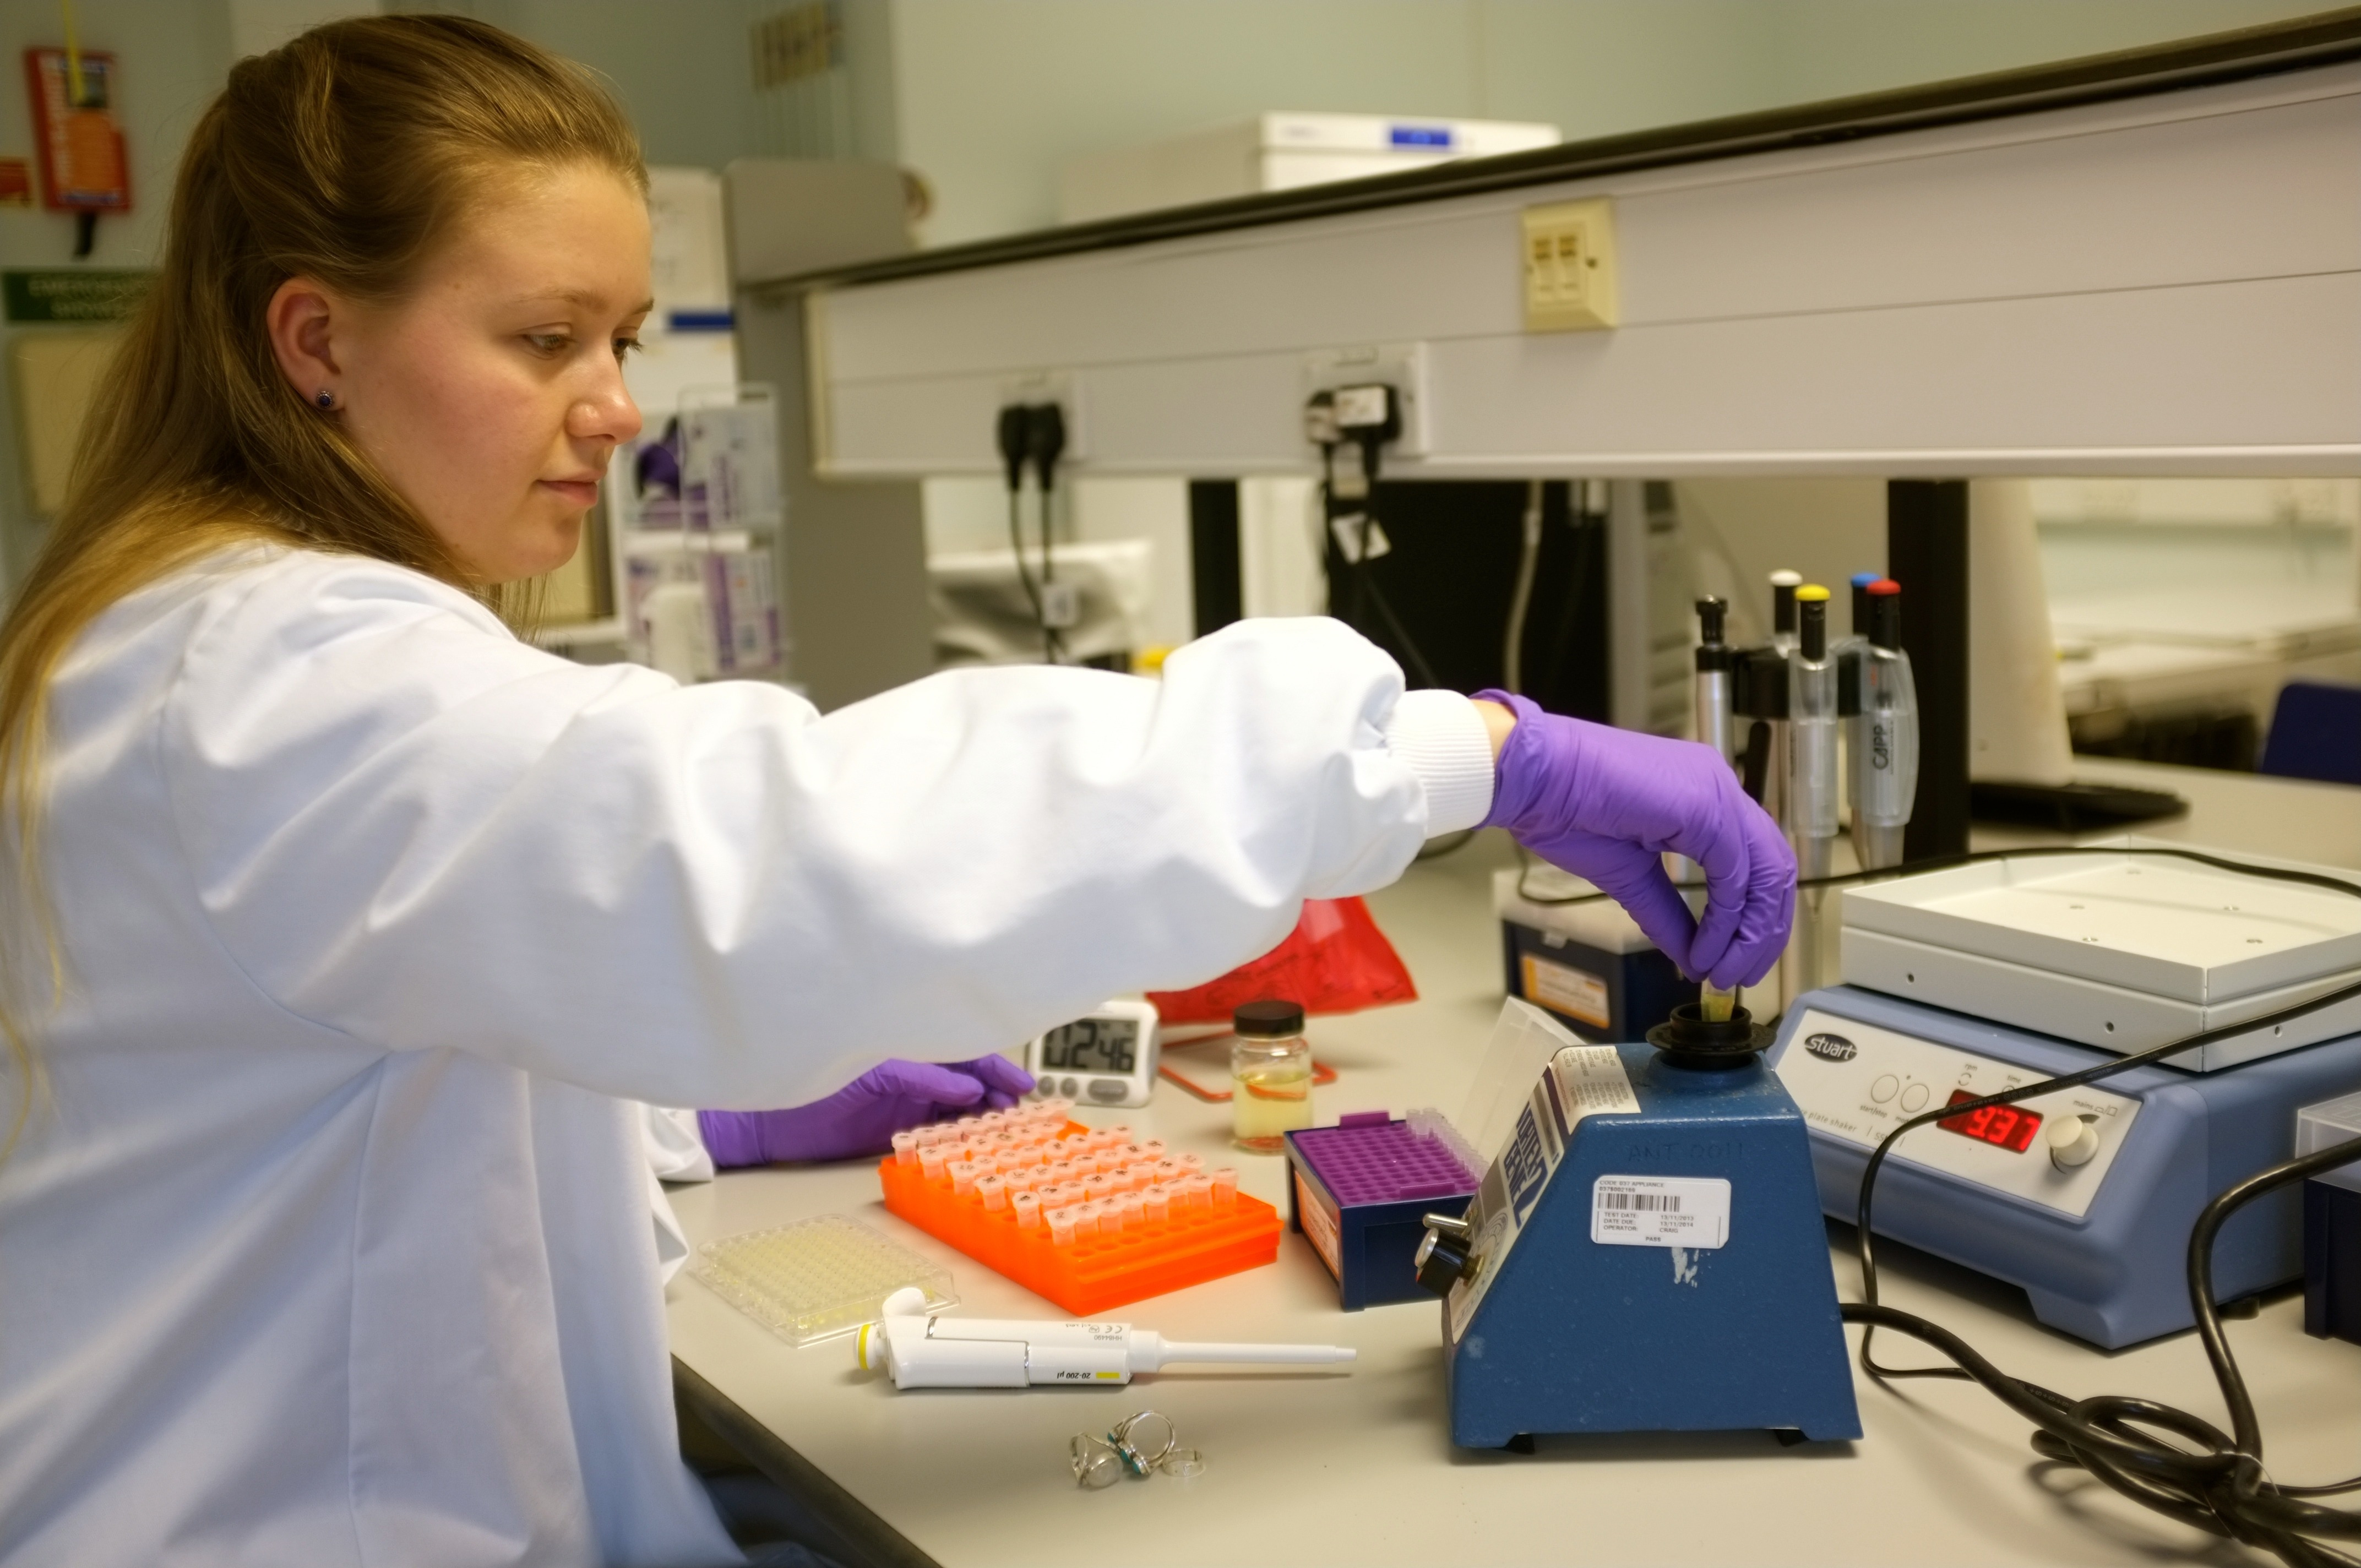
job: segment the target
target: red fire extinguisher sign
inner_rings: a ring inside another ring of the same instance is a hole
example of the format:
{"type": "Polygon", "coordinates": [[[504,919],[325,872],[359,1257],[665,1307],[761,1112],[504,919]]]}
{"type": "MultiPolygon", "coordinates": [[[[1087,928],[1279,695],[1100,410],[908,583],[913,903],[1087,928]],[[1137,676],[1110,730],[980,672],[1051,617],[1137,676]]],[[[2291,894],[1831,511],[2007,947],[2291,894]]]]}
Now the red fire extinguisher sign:
{"type": "Polygon", "coordinates": [[[54,211],[88,213],[129,211],[131,204],[127,161],[112,105],[116,82],[115,57],[104,52],[82,51],[71,57],[64,48],[33,48],[24,51],[45,207],[54,211]]]}

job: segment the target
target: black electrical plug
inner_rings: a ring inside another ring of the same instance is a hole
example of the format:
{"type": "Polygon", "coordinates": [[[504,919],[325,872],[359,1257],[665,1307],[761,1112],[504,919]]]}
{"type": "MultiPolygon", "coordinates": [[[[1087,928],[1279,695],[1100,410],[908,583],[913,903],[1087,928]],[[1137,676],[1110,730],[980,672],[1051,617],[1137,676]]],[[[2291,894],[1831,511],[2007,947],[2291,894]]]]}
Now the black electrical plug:
{"type": "Polygon", "coordinates": [[[1021,490],[1023,472],[1031,444],[1031,409],[1026,404],[1007,404],[999,411],[995,430],[996,446],[1004,465],[1007,488],[1012,495],[1021,490]]]}
{"type": "Polygon", "coordinates": [[[1067,444],[1068,433],[1061,406],[1054,401],[1032,405],[1028,408],[1027,447],[1039,489],[1046,495],[1054,488],[1056,469],[1067,444]]]}
{"type": "Polygon", "coordinates": [[[1323,389],[1313,393],[1307,402],[1304,412],[1304,430],[1307,440],[1325,454],[1331,453],[1343,438],[1337,419],[1334,395],[1331,390],[1323,389]]]}
{"type": "Polygon", "coordinates": [[[1399,394],[1389,383],[1373,382],[1337,389],[1333,395],[1333,406],[1337,427],[1343,435],[1361,444],[1385,444],[1398,438],[1401,431],[1399,394]]]}
{"type": "Polygon", "coordinates": [[[1364,479],[1373,489],[1380,470],[1382,448],[1400,437],[1402,429],[1398,390],[1389,383],[1374,382],[1341,388],[1334,393],[1334,409],[1338,433],[1359,449],[1364,479]]]}

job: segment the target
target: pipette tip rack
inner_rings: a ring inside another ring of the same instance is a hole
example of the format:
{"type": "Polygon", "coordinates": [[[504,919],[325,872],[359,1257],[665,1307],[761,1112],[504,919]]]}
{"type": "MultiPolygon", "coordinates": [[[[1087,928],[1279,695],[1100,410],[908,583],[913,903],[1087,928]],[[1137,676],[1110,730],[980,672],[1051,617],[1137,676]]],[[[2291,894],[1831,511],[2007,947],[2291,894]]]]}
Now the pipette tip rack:
{"type": "Polygon", "coordinates": [[[1412,1261],[1428,1211],[1458,1214],[1482,1179],[1483,1163],[1439,1112],[1419,1110],[1398,1121],[1382,1111],[1347,1114],[1336,1125],[1286,1134],[1291,1173],[1290,1222],[1308,1237],[1337,1282],[1343,1310],[1423,1297],[1412,1261]]]}
{"type": "Polygon", "coordinates": [[[886,1209],[1073,1314],[1083,1316],[1274,1261],[1282,1224],[1273,1206],[1236,1191],[1235,1170],[1203,1170],[1198,1156],[1171,1156],[1157,1143],[1135,1144],[1124,1127],[1095,1132],[1066,1118],[1071,1103],[1056,1101],[897,1135],[895,1151],[879,1165],[886,1209]]]}

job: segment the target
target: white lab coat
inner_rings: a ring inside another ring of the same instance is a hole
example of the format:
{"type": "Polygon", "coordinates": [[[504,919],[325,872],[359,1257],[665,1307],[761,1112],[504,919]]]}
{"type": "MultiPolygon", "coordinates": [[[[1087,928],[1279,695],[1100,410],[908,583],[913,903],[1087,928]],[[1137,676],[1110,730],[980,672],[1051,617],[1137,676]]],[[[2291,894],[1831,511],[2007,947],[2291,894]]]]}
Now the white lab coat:
{"type": "MultiPolygon", "coordinates": [[[[0,1563],[41,1564],[680,1564],[736,1560],[702,1490],[677,1458],[641,1102],[755,1109],[811,1100],[890,1054],[955,1059],[1005,1047],[1116,992],[1199,982],[1277,942],[1305,896],[1345,894],[1392,880],[1428,833],[1475,822],[1489,804],[1490,763],[1474,708],[1450,694],[1403,694],[1391,661],[1333,621],[1251,622],[1178,652],[1159,683],[1062,668],[948,673],[823,717],[780,687],[740,682],[686,689],[641,668],[577,666],[523,645],[467,598],[416,574],[363,559],[257,546],[223,555],[118,604],[78,641],[52,685],[46,866],[69,980],[38,1027],[47,1080],[27,1136],[0,1168],[0,1563]]],[[[40,959],[27,921],[5,927],[20,966],[40,959]]]]}

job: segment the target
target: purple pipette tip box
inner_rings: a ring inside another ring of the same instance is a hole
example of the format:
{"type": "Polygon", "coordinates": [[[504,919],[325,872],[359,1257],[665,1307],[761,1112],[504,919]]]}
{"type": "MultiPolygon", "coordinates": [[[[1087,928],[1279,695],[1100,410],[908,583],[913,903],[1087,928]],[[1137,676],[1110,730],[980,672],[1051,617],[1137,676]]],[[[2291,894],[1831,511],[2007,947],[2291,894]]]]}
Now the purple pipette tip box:
{"type": "Polygon", "coordinates": [[[1459,1212],[1472,1196],[1482,1175],[1464,1143],[1439,1116],[1421,1112],[1406,1122],[1381,1111],[1347,1114],[1334,1126],[1290,1132],[1286,1141],[1291,1168],[1290,1223],[1307,1237],[1338,1282],[1341,1304],[1346,1311],[1390,1301],[1431,1299],[1416,1282],[1413,1260],[1428,1212],[1459,1212]]]}

